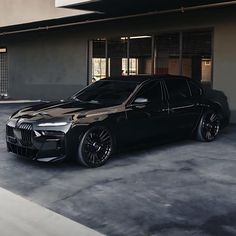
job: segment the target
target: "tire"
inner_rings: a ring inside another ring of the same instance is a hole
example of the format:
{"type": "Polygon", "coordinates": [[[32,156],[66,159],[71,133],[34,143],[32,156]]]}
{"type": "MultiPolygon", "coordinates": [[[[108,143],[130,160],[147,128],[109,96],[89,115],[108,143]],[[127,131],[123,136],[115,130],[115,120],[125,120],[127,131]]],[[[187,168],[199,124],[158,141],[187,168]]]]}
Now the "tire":
{"type": "Polygon", "coordinates": [[[214,111],[206,111],[202,116],[197,129],[197,140],[204,142],[209,142],[214,141],[219,133],[220,129],[220,119],[218,114],[214,111]]]}
{"type": "Polygon", "coordinates": [[[92,168],[96,168],[101,166],[105,164],[106,162],[110,157],[113,151],[113,139],[111,133],[107,128],[103,127],[92,127],[84,134],[79,145],[78,150],[77,161],[81,164],[87,167],[92,168]]]}

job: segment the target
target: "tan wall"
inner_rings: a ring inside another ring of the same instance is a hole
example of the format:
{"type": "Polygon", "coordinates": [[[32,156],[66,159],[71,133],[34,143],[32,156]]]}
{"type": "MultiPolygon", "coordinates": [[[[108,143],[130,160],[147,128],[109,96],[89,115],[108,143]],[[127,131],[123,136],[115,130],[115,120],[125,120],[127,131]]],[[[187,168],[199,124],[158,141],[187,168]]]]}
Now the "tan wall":
{"type": "Polygon", "coordinates": [[[0,0],[0,27],[12,25],[44,20],[69,16],[80,15],[78,14],[83,14],[86,12],[76,10],[57,8],[55,6],[55,0],[0,0]]]}
{"type": "Polygon", "coordinates": [[[233,19],[226,24],[223,22],[217,25],[215,32],[214,43],[214,83],[213,85],[215,89],[223,90],[227,94],[229,101],[231,110],[235,112],[232,113],[232,120],[236,121],[236,29],[236,15],[234,20],[233,19]]]}

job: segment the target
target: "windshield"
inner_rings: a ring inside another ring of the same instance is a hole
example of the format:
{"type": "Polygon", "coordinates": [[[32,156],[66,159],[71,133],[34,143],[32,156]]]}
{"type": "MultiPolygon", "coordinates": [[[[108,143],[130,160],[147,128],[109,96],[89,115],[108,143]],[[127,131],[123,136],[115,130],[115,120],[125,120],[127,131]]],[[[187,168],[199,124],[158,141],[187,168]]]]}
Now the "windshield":
{"type": "Polygon", "coordinates": [[[102,104],[117,105],[121,104],[130,96],[137,86],[137,84],[133,82],[125,81],[98,81],[72,97],[72,99],[82,102],[84,102],[102,104]]]}

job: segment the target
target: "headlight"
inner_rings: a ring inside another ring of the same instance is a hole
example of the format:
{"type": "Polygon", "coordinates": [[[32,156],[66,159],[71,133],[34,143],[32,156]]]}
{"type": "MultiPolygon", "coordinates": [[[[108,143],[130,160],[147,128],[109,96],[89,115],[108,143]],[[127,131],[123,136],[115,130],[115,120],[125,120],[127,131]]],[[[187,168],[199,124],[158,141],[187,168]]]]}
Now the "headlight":
{"type": "Polygon", "coordinates": [[[50,123],[43,123],[36,125],[39,127],[52,127],[65,126],[69,124],[68,122],[54,122],[50,123]]]}

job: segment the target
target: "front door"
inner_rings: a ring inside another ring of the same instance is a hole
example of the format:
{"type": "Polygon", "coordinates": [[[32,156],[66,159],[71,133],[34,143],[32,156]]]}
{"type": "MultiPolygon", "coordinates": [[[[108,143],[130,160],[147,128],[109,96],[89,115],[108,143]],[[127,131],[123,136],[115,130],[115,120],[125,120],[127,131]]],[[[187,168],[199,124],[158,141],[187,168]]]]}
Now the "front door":
{"type": "Polygon", "coordinates": [[[167,125],[166,120],[168,116],[167,108],[168,106],[166,102],[164,101],[163,96],[162,89],[160,81],[153,81],[146,83],[136,95],[131,103],[127,108],[126,132],[125,139],[126,143],[135,143],[140,142],[146,140],[155,139],[159,136],[166,132],[167,125]],[[145,104],[136,104],[134,100],[139,99],[146,99],[148,102],[145,104]]]}

